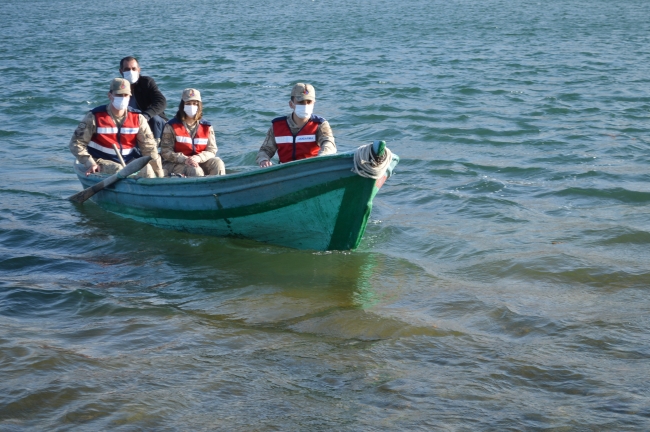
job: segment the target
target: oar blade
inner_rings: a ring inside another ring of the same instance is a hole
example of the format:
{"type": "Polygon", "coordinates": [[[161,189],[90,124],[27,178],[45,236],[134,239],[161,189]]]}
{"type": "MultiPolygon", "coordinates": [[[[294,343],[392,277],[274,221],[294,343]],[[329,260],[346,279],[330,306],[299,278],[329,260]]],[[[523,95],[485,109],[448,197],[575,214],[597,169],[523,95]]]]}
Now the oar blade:
{"type": "Polygon", "coordinates": [[[69,197],[68,200],[79,203],[83,203],[84,202],[96,193],[90,188],[89,188],[80,192],[69,197]]]}

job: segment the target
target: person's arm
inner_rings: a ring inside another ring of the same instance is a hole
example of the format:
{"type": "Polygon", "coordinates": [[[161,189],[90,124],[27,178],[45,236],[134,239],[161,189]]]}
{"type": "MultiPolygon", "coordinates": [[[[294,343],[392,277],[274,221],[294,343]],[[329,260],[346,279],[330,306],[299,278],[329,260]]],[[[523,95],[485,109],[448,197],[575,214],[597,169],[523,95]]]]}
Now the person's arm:
{"type": "Polygon", "coordinates": [[[257,154],[256,163],[261,167],[267,167],[272,165],[270,159],[274,156],[277,151],[277,146],[274,135],[273,131],[273,127],[270,127],[268,131],[264,141],[257,154]]]}
{"type": "Polygon", "coordinates": [[[88,112],[84,118],[79,124],[74,132],[69,144],[69,149],[79,162],[83,164],[86,168],[91,169],[98,166],[97,165],[92,156],[87,152],[88,145],[92,137],[96,130],[95,119],[92,112],[88,112]]]}
{"type": "Polygon", "coordinates": [[[317,141],[320,148],[318,156],[324,155],[335,154],[337,150],[332,130],[328,122],[324,121],[319,127],[317,131],[317,141]]]}
{"type": "Polygon", "coordinates": [[[138,131],[137,138],[138,146],[142,155],[145,156],[151,156],[152,160],[148,163],[153,169],[157,177],[164,177],[164,173],[162,169],[160,156],[157,149],[157,143],[153,136],[153,135],[146,119],[141,113],[139,119],[140,126],[138,131]]]}
{"type": "Polygon", "coordinates": [[[166,98],[158,88],[153,78],[149,77],[145,77],[149,79],[146,80],[147,87],[146,88],[147,96],[150,101],[150,105],[143,112],[143,114],[147,120],[148,120],[154,116],[163,113],[166,107],[166,98]]]}
{"type": "Polygon", "coordinates": [[[210,128],[207,147],[204,151],[195,156],[198,158],[197,163],[203,163],[210,159],[215,158],[217,151],[217,147],[215,134],[214,130],[211,125],[210,128]]]}
{"type": "Polygon", "coordinates": [[[175,141],[175,136],[173,128],[170,124],[166,124],[163,130],[161,141],[161,155],[164,160],[168,162],[175,163],[185,163],[187,157],[182,153],[174,151],[175,141]]]}

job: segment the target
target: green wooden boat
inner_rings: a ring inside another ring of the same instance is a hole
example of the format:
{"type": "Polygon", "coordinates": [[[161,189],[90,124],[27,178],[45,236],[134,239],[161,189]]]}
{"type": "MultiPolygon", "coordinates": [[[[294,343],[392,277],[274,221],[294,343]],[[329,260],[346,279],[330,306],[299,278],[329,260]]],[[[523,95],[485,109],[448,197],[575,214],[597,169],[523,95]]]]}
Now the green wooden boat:
{"type": "MultiPolygon", "coordinates": [[[[400,159],[393,154],[385,173],[377,179],[362,177],[354,172],[354,151],[276,165],[263,169],[255,168],[220,176],[190,178],[124,179],[98,192],[91,199],[103,208],[118,215],[159,227],[208,235],[241,237],[299,249],[326,250],[350,250],[358,246],[364,233],[374,196],[400,159]]],[[[85,175],[83,166],[75,163],[75,170],[84,188],[92,186],[106,177],[101,175],[85,175]]]]}

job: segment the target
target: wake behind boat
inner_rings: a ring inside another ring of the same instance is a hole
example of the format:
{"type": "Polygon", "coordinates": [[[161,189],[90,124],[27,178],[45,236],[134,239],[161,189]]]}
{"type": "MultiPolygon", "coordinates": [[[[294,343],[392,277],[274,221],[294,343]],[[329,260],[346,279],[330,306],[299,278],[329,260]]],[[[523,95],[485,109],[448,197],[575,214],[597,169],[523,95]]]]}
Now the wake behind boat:
{"type": "MultiPolygon", "coordinates": [[[[369,158],[362,153],[365,148],[369,156],[369,145],[356,151],[299,160],[262,169],[219,176],[144,179],[126,178],[99,191],[91,199],[103,208],[118,215],[159,227],[215,236],[235,236],[300,249],[327,250],[354,250],[361,242],[372,207],[373,198],[400,159],[386,148],[387,155],[380,171],[372,175],[363,172],[363,165],[369,165],[369,158]]],[[[84,188],[92,187],[107,176],[93,174],[86,177],[83,165],[75,164],[75,170],[84,188]]]]}

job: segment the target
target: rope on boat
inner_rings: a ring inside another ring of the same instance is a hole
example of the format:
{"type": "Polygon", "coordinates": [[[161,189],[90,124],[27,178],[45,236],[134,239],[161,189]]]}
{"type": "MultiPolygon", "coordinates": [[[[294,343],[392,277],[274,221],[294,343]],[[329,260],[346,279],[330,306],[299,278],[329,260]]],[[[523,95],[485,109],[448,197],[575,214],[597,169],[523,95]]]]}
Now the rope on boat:
{"type": "Polygon", "coordinates": [[[378,179],[384,175],[393,159],[392,152],[386,147],[382,156],[375,156],[372,152],[372,144],[368,144],[357,148],[354,155],[354,166],[352,170],[354,172],[358,175],[367,178],[378,179]]]}

